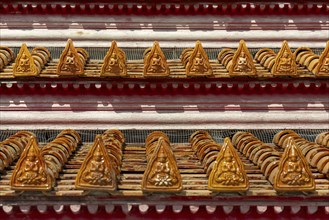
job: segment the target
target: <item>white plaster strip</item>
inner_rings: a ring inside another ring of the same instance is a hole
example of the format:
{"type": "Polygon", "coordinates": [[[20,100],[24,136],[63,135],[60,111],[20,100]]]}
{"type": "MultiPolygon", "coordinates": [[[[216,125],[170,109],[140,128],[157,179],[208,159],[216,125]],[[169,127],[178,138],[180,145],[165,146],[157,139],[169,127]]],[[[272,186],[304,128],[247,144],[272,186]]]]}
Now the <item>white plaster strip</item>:
{"type": "Polygon", "coordinates": [[[222,129],[275,129],[279,128],[292,129],[329,129],[329,113],[325,111],[296,111],[246,112],[235,111],[223,112],[195,112],[191,111],[187,112],[165,113],[153,112],[127,112],[99,111],[77,112],[47,111],[43,112],[33,111],[11,111],[7,112],[0,112],[1,128],[4,129],[63,129],[67,128],[82,129],[105,129],[109,128],[128,129],[222,129]]]}
{"type": "Polygon", "coordinates": [[[196,31],[186,30],[166,30],[162,31],[146,30],[96,30],[74,29],[60,29],[56,30],[42,29],[28,29],[24,30],[6,29],[0,29],[1,35],[1,44],[12,47],[19,47],[24,42],[31,46],[59,46],[64,47],[68,38],[73,38],[76,47],[109,47],[111,40],[117,40],[119,47],[150,47],[154,40],[158,40],[161,47],[194,47],[196,40],[201,40],[204,47],[212,47],[216,48],[225,47],[237,47],[239,40],[244,39],[247,43],[248,47],[282,47],[282,40],[288,40],[290,47],[299,47],[303,46],[324,48],[325,44],[329,37],[329,30],[319,30],[315,31],[305,30],[252,30],[248,31],[228,30],[212,30],[206,31],[200,30],[196,31]]]}

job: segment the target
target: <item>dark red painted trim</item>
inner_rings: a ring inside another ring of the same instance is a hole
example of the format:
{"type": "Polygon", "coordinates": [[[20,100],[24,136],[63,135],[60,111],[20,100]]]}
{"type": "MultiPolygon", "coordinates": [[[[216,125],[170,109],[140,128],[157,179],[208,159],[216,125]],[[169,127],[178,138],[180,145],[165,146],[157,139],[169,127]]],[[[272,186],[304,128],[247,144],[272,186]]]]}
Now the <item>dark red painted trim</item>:
{"type": "Polygon", "coordinates": [[[63,95],[82,95],[80,94],[109,95],[161,95],[165,94],[169,95],[186,94],[268,94],[329,94],[329,84],[324,81],[322,82],[312,82],[307,84],[307,86],[303,83],[283,82],[274,84],[270,82],[259,83],[249,82],[242,83],[234,82],[193,83],[189,82],[176,82],[172,83],[168,82],[163,82],[159,81],[135,83],[123,82],[112,82],[111,84],[102,82],[90,82],[75,84],[72,81],[67,83],[63,82],[56,83],[46,82],[42,83],[38,82],[34,83],[9,83],[9,87],[4,83],[1,84],[0,90],[0,94],[5,95],[13,94],[22,95],[44,94],[63,95]]]}
{"type": "Polygon", "coordinates": [[[325,1],[320,1],[318,4],[313,2],[307,3],[286,3],[281,6],[278,4],[271,4],[255,3],[253,8],[250,3],[245,4],[245,7],[240,4],[216,4],[217,8],[212,4],[207,5],[203,4],[189,4],[179,3],[178,5],[174,3],[170,4],[163,3],[157,4],[124,4],[120,3],[106,4],[102,7],[98,4],[80,3],[65,4],[54,3],[41,3],[31,4],[21,3],[13,4],[10,2],[7,4],[0,4],[0,14],[45,14],[54,15],[52,14],[73,15],[124,15],[130,14],[137,15],[203,15],[207,14],[222,15],[292,15],[311,15],[328,14],[329,10],[325,1]]]}

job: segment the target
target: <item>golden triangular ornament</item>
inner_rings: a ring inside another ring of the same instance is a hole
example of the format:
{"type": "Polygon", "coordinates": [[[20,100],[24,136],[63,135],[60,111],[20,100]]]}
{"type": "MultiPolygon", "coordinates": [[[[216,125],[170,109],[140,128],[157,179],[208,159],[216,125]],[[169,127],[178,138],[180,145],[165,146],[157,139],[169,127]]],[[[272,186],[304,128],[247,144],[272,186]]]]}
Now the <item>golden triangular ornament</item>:
{"type": "Polygon", "coordinates": [[[50,190],[52,187],[52,180],[47,170],[47,167],[43,157],[41,156],[41,152],[39,148],[35,137],[31,136],[30,139],[18,161],[12,175],[10,184],[12,189],[19,190],[26,190],[41,191],[50,190]]]}
{"type": "Polygon", "coordinates": [[[318,76],[329,76],[329,41],[327,41],[326,46],[320,57],[317,65],[315,69],[315,74],[318,76]]]}
{"type": "Polygon", "coordinates": [[[244,169],[244,166],[233,146],[229,137],[224,139],[224,144],[221,149],[215,162],[213,169],[210,174],[208,181],[208,189],[213,191],[224,192],[240,192],[247,191],[249,187],[249,183],[248,178],[244,169]]]}
{"type": "Polygon", "coordinates": [[[149,160],[145,171],[143,176],[142,185],[142,190],[149,192],[178,192],[182,190],[182,180],[177,164],[175,157],[173,153],[169,144],[160,137],[157,145],[149,160]]]}
{"type": "Polygon", "coordinates": [[[70,39],[68,39],[66,46],[61,55],[57,67],[57,74],[60,75],[80,75],[84,73],[84,65],[76,49],[73,44],[73,41],[70,39]]]}
{"type": "Polygon", "coordinates": [[[168,66],[166,58],[160,47],[158,42],[156,41],[155,40],[153,47],[146,50],[144,54],[144,76],[169,76],[170,72],[170,70],[168,66]]]}
{"type": "Polygon", "coordinates": [[[209,76],[213,74],[212,68],[210,64],[209,59],[205,51],[204,50],[200,41],[197,41],[194,48],[192,53],[187,64],[186,68],[186,72],[187,76],[209,76]]]}
{"type": "Polygon", "coordinates": [[[14,66],[13,71],[14,76],[35,76],[38,74],[38,70],[36,64],[35,66],[34,60],[25,43],[23,43],[17,56],[15,62],[14,66]]]}
{"type": "Polygon", "coordinates": [[[307,162],[299,147],[297,147],[294,141],[293,137],[289,137],[283,154],[280,160],[279,168],[274,180],[274,187],[276,191],[288,192],[301,191],[315,191],[315,182],[307,162]]]}
{"type": "Polygon", "coordinates": [[[275,60],[275,62],[271,70],[271,73],[274,75],[288,76],[292,76],[297,74],[297,67],[294,55],[293,55],[287,41],[283,41],[283,42],[282,46],[280,50],[277,54],[275,60]]]}
{"type": "Polygon", "coordinates": [[[116,175],[112,165],[112,163],[103,142],[101,135],[97,135],[93,144],[93,145],[85,158],[76,178],[75,186],[79,189],[92,190],[100,190],[113,191],[117,189],[116,175]]]}
{"type": "Polygon", "coordinates": [[[256,74],[256,69],[254,64],[253,59],[248,49],[244,40],[240,40],[239,46],[238,48],[235,52],[232,60],[232,64],[229,70],[229,75],[234,76],[245,75],[252,76],[256,74]]]}
{"type": "Polygon", "coordinates": [[[125,55],[124,51],[117,47],[117,45],[116,41],[112,41],[111,47],[109,49],[104,59],[104,62],[101,69],[101,76],[120,76],[122,77],[127,75],[126,55],[125,55]]]}

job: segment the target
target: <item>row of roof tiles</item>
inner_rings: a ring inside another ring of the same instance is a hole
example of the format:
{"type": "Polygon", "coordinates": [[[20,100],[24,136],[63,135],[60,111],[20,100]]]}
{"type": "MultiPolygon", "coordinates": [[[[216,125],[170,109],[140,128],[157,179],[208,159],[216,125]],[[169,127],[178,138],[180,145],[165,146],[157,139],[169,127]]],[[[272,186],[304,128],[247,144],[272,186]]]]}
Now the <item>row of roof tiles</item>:
{"type": "Polygon", "coordinates": [[[303,77],[307,76],[312,77],[329,77],[329,40],[321,55],[316,54],[309,48],[301,47],[292,52],[285,40],[277,54],[272,49],[266,48],[260,49],[253,58],[245,43],[242,39],[237,49],[226,48],[221,50],[217,58],[217,63],[209,60],[208,56],[202,46],[201,42],[197,41],[194,48],[185,49],[180,56],[181,64],[175,60],[167,60],[157,41],[155,41],[153,47],[146,49],[143,56],[145,62],[127,61],[126,55],[124,51],[118,47],[115,41],[113,41],[103,61],[97,60],[90,60],[88,52],[82,48],[75,48],[71,39],[69,39],[66,46],[61,55],[59,60],[52,60],[50,52],[46,48],[40,47],[33,48],[32,54],[24,43],[15,59],[15,63],[11,65],[14,60],[14,54],[8,47],[0,47],[0,78],[27,77],[81,76],[100,77],[122,77],[126,78],[155,77],[173,77],[174,75],[182,77],[211,77],[209,78],[246,76],[255,77],[275,77],[280,76],[303,77]]]}
{"type": "MultiPolygon", "coordinates": [[[[142,192],[165,193],[171,192],[180,193],[184,188],[183,180],[188,185],[195,180],[198,185],[200,181],[181,174],[183,168],[190,167],[189,163],[200,164],[200,168],[196,168],[194,174],[206,172],[208,189],[215,192],[245,192],[249,190],[249,179],[254,179],[245,172],[251,166],[250,161],[260,168],[260,172],[273,186],[277,192],[311,192],[325,188],[329,186],[329,133],[325,132],[318,135],[315,143],[304,139],[291,130],[285,130],[278,133],[274,136],[273,141],[276,146],[264,143],[248,132],[237,132],[232,139],[226,138],[223,145],[216,143],[206,131],[198,131],[192,134],[189,139],[191,150],[179,146],[173,149],[168,137],[165,133],[158,131],[150,133],[145,140],[145,147],[125,146],[125,137],[119,130],[107,130],[101,135],[97,135],[92,146],[78,149],[81,139],[79,134],[73,130],[64,130],[51,142],[40,148],[33,133],[24,131],[12,135],[1,143],[0,152],[0,160],[3,172],[18,158],[19,158],[10,177],[10,184],[11,190],[22,191],[46,191],[53,190],[57,184],[56,180],[60,179],[62,170],[71,166],[67,163],[74,153],[77,158],[69,164],[76,165],[75,176],[75,189],[86,191],[103,191],[116,192],[119,184],[123,184],[129,176],[138,170],[144,172],[141,180],[134,180],[134,184],[140,184],[142,192]],[[186,164],[178,166],[177,160],[181,162],[187,160],[186,164]],[[146,154],[146,159],[141,160],[141,154],[146,154]],[[129,173],[123,176],[122,169],[129,173]],[[198,161],[193,158],[193,153],[197,157],[198,161]],[[140,165],[146,162],[146,167],[140,165]],[[192,150],[192,156],[188,152],[192,150]],[[138,152],[143,148],[143,152],[138,152]]],[[[1,187],[0,194],[7,194],[1,187]]]]}

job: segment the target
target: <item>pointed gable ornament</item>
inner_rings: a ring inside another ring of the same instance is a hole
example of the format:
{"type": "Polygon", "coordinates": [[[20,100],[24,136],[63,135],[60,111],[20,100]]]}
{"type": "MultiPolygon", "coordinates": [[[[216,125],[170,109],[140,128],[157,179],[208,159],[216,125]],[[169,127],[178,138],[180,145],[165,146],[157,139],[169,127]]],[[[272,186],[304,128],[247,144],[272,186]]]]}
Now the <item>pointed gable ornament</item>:
{"type": "Polygon", "coordinates": [[[211,76],[213,73],[212,68],[209,62],[209,58],[204,50],[200,41],[197,41],[193,50],[189,58],[189,60],[186,66],[186,72],[187,76],[211,76]]]}
{"type": "Polygon", "coordinates": [[[142,190],[148,192],[178,192],[182,190],[182,180],[177,164],[175,157],[171,149],[169,144],[160,137],[157,145],[149,160],[145,171],[143,176],[142,183],[142,190]]]}
{"type": "Polygon", "coordinates": [[[232,76],[236,76],[245,75],[252,76],[256,75],[256,69],[254,64],[253,59],[248,49],[244,40],[240,40],[238,49],[235,52],[232,60],[232,64],[229,69],[229,74],[232,76]]]}
{"type": "Polygon", "coordinates": [[[12,189],[19,190],[44,191],[49,191],[52,187],[52,179],[49,173],[48,173],[46,164],[39,148],[35,137],[31,136],[29,141],[18,161],[12,175],[10,184],[12,189]]]}
{"type": "Polygon", "coordinates": [[[281,48],[277,55],[276,54],[275,62],[271,70],[271,73],[276,76],[292,76],[297,75],[297,67],[294,55],[293,55],[287,41],[283,41],[282,47],[281,48]]]}
{"type": "Polygon", "coordinates": [[[84,73],[84,64],[82,60],[81,60],[76,48],[74,47],[72,39],[68,39],[66,46],[61,55],[57,67],[57,74],[60,75],[71,75],[69,76],[76,75],[80,75],[84,73]]]}
{"type": "Polygon", "coordinates": [[[14,66],[13,71],[14,76],[34,76],[38,75],[38,69],[34,62],[34,60],[25,43],[23,43],[17,56],[15,62],[14,66]]]}
{"type": "Polygon", "coordinates": [[[150,77],[154,76],[158,77],[165,76],[169,76],[170,72],[170,70],[168,66],[166,58],[160,47],[158,42],[156,41],[155,40],[153,47],[148,49],[144,52],[144,76],[146,77],[150,77]]]}
{"type": "Polygon", "coordinates": [[[300,149],[296,145],[294,141],[293,137],[289,137],[284,152],[280,161],[278,171],[275,178],[274,183],[274,187],[276,191],[283,192],[308,191],[315,191],[315,182],[311,172],[308,164],[300,149]]]}
{"type": "Polygon", "coordinates": [[[117,189],[116,175],[112,165],[112,163],[103,142],[101,135],[97,135],[95,139],[94,143],[87,155],[80,169],[76,178],[75,186],[79,189],[90,190],[96,190],[113,191],[117,189]]]}
{"type": "Polygon", "coordinates": [[[329,76],[329,41],[327,41],[326,46],[320,57],[317,65],[315,69],[315,74],[318,76],[329,76]]]}
{"type": "Polygon", "coordinates": [[[229,138],[225,138],[223,147],[221,149],[215,162],[213,169],[210,174],[208,182],[208,189],[213,191],[222,192],[242,192],[247,191],[249,187],[249,183],[248,178],[244,169],[244,166],[233,146],[229,138]]]}
{"type": "Polygon", "coordinates": [[[101,76],[114,76],[119,77],[117,76],[123,77],[127,75],[126,55],[125,55],[124,51],[117,47],[117,45],[116,41],[112,41],[112,42],[111,46],[106,55],[104,59],[104,62],[101,69],[101,76]]]}

